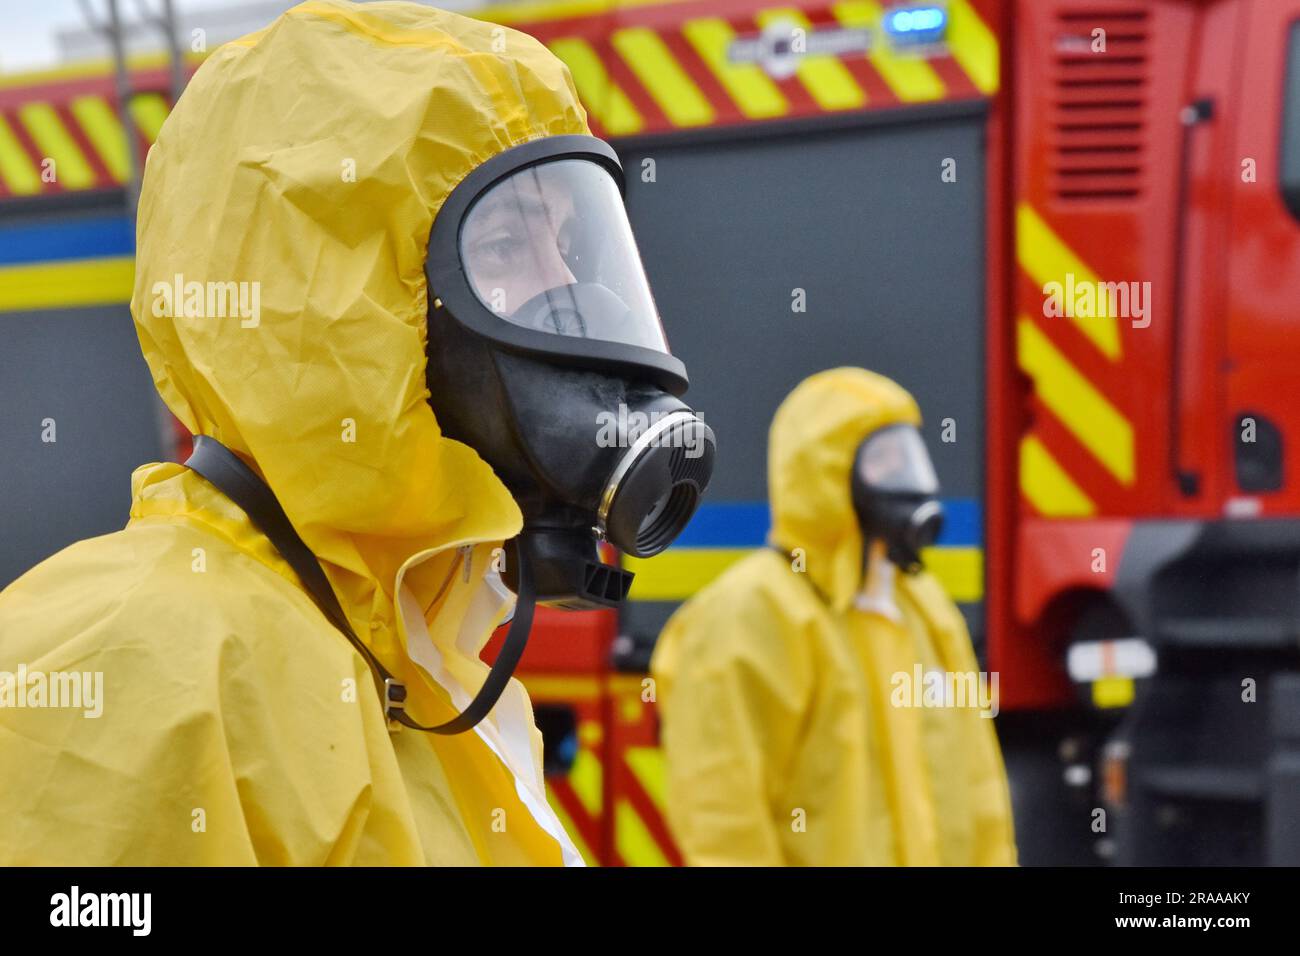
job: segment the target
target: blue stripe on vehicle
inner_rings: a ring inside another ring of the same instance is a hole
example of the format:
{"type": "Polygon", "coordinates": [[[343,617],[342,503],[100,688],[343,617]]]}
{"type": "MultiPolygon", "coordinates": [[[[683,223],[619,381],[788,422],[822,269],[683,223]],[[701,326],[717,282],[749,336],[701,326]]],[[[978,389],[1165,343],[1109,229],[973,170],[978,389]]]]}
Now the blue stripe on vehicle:
{"type": "Polygon", "coordinates": [[[0,225],[0,264],[32,263],[76,259],[103,258],[134,254],[134,226],[127,217],[113,216],[84,219],[72,219],[36,224],[0,225]]]}
{"type": "MultiPolygon", "coordinates": [[[[673,543],[673,548],[747,548],[764,546],[770,524],[769,506],[761,502],[705,502],[699,509],[687,527],[673,543]]],[[[945,519],[943,531],[937,544],[941,546],[965,547],[982,545],[982,519],[980,503],[974,498],[944,498],[945,519]]]]}

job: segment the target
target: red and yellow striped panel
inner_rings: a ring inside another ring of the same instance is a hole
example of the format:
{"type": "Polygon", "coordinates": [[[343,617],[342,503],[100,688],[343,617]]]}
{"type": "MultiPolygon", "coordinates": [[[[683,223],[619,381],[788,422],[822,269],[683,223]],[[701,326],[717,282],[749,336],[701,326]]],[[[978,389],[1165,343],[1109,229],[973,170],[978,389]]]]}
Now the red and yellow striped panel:
{"type": "MultiPolygon", "coordinates": [[[[1133,422],[1099,384],[1117,368],[1122,358],[1119,318],[1108,314],[1077,318],[1072,312],[1051,320],[1026,308],[1016,320],[1016,350],[1019,367],[1032,379],[1036,412],[1031,429],[1021,439],[1019,475],[1022,499],[1039,515],[1054,517],[1089,517],[1100,513],[1098,501],[1108,498],[1114,490],[1132,488],[1136,480],[1136,446],[1133,422]]],[[[1022,302],[1041,301],[1049,283],[1098,286],[1103,280],[1030,204],[1022,201],[1016,208],[1016,250],[1021,282],[1035,291],[1022,297],[1022,302]]]]}
{"type": "MultiPolygon", "coordinates": [[[[990,96],[999,86],[999,45],[987,15],[995,0],[947,0],[948,22],[944,44],[924,55],[899,53],[885,39],[880,22],[896,4],[881,0],[652,0],[562,0],[486,7],[465,12],[533,33],[568,64],[597,134],[614,137],[889,108],[929,102],[990,96]],[[792,35],[801,30],[808,52],[786,56],[786,68],[775,69],[761,58],[736,59],[735,43],[792,35]],[[816,40],[848,31],[870,36],[867,47],[833,54],[816,48],[816,40]]],[[[0,76],[0,199],[112,188],[125,182],[128,155],[123,125],[118,116],[109,62],[60,69],[29,78],[0,76]]],[[[132,100],[130,126],[143,158],[168,111],[166,66],[155,55],[133,62],[133,89],[146,91],[132,100]]]]}
{"type": "Polygon", "coordinates": [[[547,799],[588,866],[603,864],[604,838],[602,819],[604,813],[602,752],[603,738],[602,726],[598,719],[581,719],[578,726],[579,747],[567,774],[547,778],[547,799]]]}
{"type": "Polygon", "coordinates": [[[680,866],[683,862],[667,824],[665,806],[665,771],[662,751],[658,745],[657,719],[653,699],[647,699],[647,678],[643,675],[617,675],[609,678],[610,706],[607,719],[611,737],[609,755],[612,808],[612,859],[626,866],[680,866]]]}
{"type": "Polygon", "coordinates": [[[531,697],[535,714],[542,708],[558,706],[571,710],[577,723],[577,750],[568,772],[547,777],[548,800],[589,865],[671,866],[683,863],[664,818],[664,773],[662,752],[657,745],[657,729],[653,701],[645,698],[644,676],[577,673],[525,672],[520,675],[531,697]]]}
{"type": "Polygon", "coordinates": [[[983,13],[984,0],[950,0],[946,43],[924,56],[897,52],[884,37],[881,22],[893,4],[866,0],[818,0],[779,4],[761,0],[686,0],[661,4],[614,3],[603,12],[550,20],[511,8],[485,10],[479,15],[511,23],[535,35],[568,64],[597,133],[612,137],[896,107],[910,104],[989,96],[998,89],[999,45],[983,13]],[[736,57],[738,43],[793,35],[799,30],[807,53],[786,56],[786,68],[774,69],[760,57],[736,57]],[[815,50],[815,38],[846,31],[866,32],[869,46],[837,54],[815,50]]]}
{"type": "Polygon", "coordinates": [[[162,92],[144,92],[132,99],[127,126],[120,120],[110,83],[106,81],[59,83],[45,87],[0,89],[0,199],[55,194],[118,187],[126,181],[129,166],[126,127],[136,139],[138,156],[143,158],[154,141],[170,107],[162,92]]]}

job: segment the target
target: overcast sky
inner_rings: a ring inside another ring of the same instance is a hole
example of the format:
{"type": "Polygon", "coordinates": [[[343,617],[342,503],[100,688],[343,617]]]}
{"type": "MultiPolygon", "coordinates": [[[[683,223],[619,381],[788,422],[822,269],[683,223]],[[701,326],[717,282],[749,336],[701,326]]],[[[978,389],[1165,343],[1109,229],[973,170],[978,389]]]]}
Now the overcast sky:
{"type": "MultiPolygon", "coordinates": [[[[74,0],[0,0],[3,5],[3,21],[0,25],[0,73],[22,72],[57,65],[59,54],[54,39],[55,29],[86,26],[80,4],[74,0]]],[[[207,8],[239,6],[241,0],[173,0],[174,9],[180,12],[191,12],[207,8]]],[[[118,0],[120,14],[127,19],[136,19],[140,7],[138,0],[118,0]]],[[[106,17],[107,0],[90,0],[90,4],[100,17],[106,17]]],[[[152,11],[160,8],[159,0],[144,0],[152,11]]],[[[292,0],[285,0],[284,8],[294,5],[292,0]]]]}

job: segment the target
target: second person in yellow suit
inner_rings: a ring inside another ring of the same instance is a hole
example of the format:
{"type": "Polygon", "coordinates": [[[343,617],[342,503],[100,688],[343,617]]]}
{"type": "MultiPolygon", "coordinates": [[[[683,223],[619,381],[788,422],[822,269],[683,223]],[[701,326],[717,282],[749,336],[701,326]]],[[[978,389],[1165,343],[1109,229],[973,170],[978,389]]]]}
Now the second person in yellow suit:
{"type": "Polygon", "coordinates": [[[920,542],[934,525],[937,486],[918,431],[921,416],[912,396],[887,378],[853,367],[818,373],[800,384],[780,406],[770,430],[768,475],[773,525],[768,547],[737,563],[678,610],[662,634],[652,661],[663,731],[669,823],[687,861],[695,865],[1008,865],[1016,863],[1008,787],[994,728],[974,700],[963,706],[896,706],[913,700],[898,694],[918,671],[975,675],[977,664],[961,614],[933,577],[920,568],[907,532],[888,542],[871,515],[874,501],[909,500],[906,516],[920,542]],[[875,489],[853,479],[855,470],[877,482],[875,489]]]}

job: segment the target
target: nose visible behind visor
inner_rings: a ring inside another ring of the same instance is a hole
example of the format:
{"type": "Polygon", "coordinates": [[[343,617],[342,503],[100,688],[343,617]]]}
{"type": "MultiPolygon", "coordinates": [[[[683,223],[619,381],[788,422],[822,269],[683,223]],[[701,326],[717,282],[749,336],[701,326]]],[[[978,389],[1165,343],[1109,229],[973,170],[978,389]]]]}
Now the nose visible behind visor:
{"type": "Polygon", "coordinates": [[[608,287],[595,283],[575,283],[544,290],[532,297],[510,315],[509,321],[524,328],[531,328],[550,333],[587,338],[598,338],[612,341],[617,329],[635,323],[632,310],[608,287]]]}

